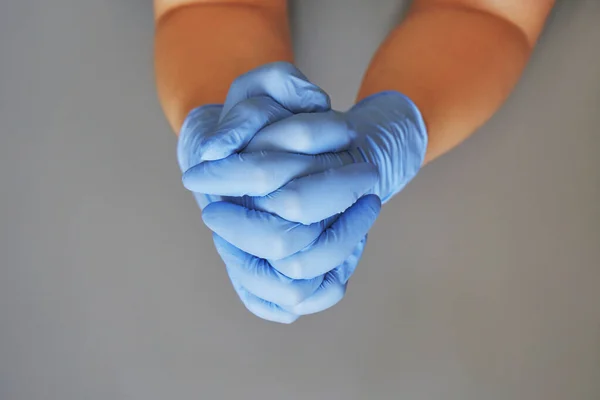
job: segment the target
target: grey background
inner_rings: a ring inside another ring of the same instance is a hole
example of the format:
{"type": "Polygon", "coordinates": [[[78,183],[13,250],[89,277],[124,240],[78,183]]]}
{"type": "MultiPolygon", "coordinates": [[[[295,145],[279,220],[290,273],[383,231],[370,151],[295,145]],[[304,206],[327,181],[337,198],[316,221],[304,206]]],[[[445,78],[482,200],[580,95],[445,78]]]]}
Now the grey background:
{"type": "MultiPolygon", "coordinates": [[[[175,138],[170,132],[155,99],[152,65],[153,18],[149,0],[19,0],[0,3],[0,400],[166,399],[497,399],[592,400],[600,398],[600,135],[600,1],[563,1],[558,5],[523,80],[505,107],[469,142],[423,170],[419,177],[383,211],[346,297],[336,308],[286,327],[264,322],[250,315],[237,300],[191,196],[181,186],[175,155],[175,138]]],[[[370,55],[406,5],[399,1],[301,0],[294,3],[293,16],[299,67],[331,93],[337,107],[349,107],[370,55]]]]}

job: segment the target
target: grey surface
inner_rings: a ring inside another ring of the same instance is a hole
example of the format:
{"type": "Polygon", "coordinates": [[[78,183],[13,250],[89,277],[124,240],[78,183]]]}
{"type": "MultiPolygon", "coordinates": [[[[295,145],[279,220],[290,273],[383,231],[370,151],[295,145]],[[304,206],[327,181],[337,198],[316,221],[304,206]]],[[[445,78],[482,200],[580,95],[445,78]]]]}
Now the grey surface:
{"type": "MultiPolygon", "coordinates": [[[[505,107],[471,140],[427,169],[396,199],[387,206],[373,230],[368,247],[345,300],[333,310],[286,326],[266,323],[248,314],[236,299],[191,196],[181,186],[174,151],[175,143],[155,99],[151,64],[153,24],[150,1],[1,0],[0,4],[0,400],[308,399],[458,399],[597,400],[600,396],[600,189],[600,1],[563,1],[558,7],[522,82],[505,107]]],[[[299,64],[309,76],[331,93],[337,107],[349,106],[372,51],[403,8],[401,1],[301,0],[293,6],[299,64]]]]}

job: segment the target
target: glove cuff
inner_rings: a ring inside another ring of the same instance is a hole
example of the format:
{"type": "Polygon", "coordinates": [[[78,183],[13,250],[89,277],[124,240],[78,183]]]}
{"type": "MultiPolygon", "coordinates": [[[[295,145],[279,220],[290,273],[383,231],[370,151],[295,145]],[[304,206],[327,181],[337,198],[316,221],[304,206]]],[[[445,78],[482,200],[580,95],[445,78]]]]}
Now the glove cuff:
{"type": "Polygon", "coordinates": [[[356,129],[365,134],[358,148],[365,161],[374,163],[378,166],[382,180],[377,191],[384,204],[409,183],[419,171],[424,161],[428,139],[426,126],[420,111],[414,102],[405,95],[396,91],[385,91],[370,96],[362,100],[349,110],[352,122],[356,129]]]}

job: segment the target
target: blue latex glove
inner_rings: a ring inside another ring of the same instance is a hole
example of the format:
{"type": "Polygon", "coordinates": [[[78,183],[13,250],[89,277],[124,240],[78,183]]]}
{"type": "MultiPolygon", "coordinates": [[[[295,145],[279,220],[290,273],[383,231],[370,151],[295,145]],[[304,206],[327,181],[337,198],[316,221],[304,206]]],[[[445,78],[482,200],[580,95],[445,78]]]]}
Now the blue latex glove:
{"type": "MultiPolygon", "coordinates": [[[[201,207],[205,207],[202,217],[210,228],[221,233],[223,237],[215,234],[215,244],[226,265],[235,288],[247,308],[258,316],[278,322],[291,322],[301,315],[322,311],[336,303],[343,297],[348,279],[354,270],[364,248],[367,232],[379,212],[380,202],[376,196],[367,196],[355,201],[377,182],[376,169],[368,163],[348,164],[341,168],[334,168],[344,164],[336,157],[320,156],[322,165],[328,165],[327,171],[299,179],[301,191],[295,192],[291,183],[279,200],[278,205],[284,200],[299,215],[311,215],[315,222],[305,225],[288,221],[269,213],[248,210],[247,206],[257,210],[267,208],[272,198],[250,197],[224,197],[227,193],[214,196],[195,193],[201,207]],[[309,200],[330,194],[330,186],[340,180],[348,183],[337,187],[336,195],[324,207],[313,201],[303,201],[303,194],[309,200]],[[311,262],[319,271],[307,279],[290,279],[302,271],[302,265],[311,262]],[[287,276],[272,268],[267,260],[286,259],[289,267],[287,276]],[[314,215],[322,215],[324,219],[349,208],[341,217],[322,220],[314,215]]],[[[247,131],[258,131],[261,127],[292,115],[289,109],[315,111],[314,93],[321,95],[320,90],[305,90],[307,81],[297,80],[300,75],[291,65],[278,63],[262,67],[238,79],[232,86],[225,106],[204,106],[191,112],[183,126],[178,147],[178,158],[183,172],[202,160],[202,150],[211,141],[233,131],[240,133],[232,135],[242,139],[247,131]],[[299,100],[293,108],[294,95],[299,100]],[[223,112],[228,106],[229,112],[223,112]]],[[[318,114],[300,114],[311,129],[303,129],[302,142],[297,142],[306,153],[335,152],[351,144],[343,121],[318,114]]],[[[278,143],[264,139],[262,145],[277,150],[278,143]]],[[[227,146],[227,142],[222,142],[220,147],[227,146]]]]}
{"type": "MultiPolygon", "coordinates": [[[[318,120],[305,114],[295,115],[270,125],[258,132],[242,129],[233,132],[222,131],[201,149],[200,160],[211,159],[216,153],[227,158],[202,163],[191,168],[184,175],[183,182],[188,189],[234,196],[264,196],[254,199],[254,206],[263,211],[308,224],[344,211],[343,202],[335,202],[339,191],[349,187],[355,178],[352,174],[337,174],[326,182],[322,190],[314,190],[312,178],[331,174],[325,171],[331,168],[342,170],[356,163],[367,162],[377,167],[380,179],[370,192],[386,201],[403,188],[418,172],[424,159],[427,143],[426,128],[417,107],[405,96],[396,92],[384,92],[365,99],[345,113],[330,111],[318,114],[318,120]],[[316,155],[307,143],[320,139],[312,133],[321,130],[323,126],[335,127],[336,136],[345,136],[352,143],[347,150],[316,155]],[[243,148],[246,153],[227,154],[243,148]]],[[[274,268],[285,275],[298,279],[311,279],[334,267],[338,257],[333,257],[335,246],[323,245],[319,252],[311,246],[287,257],[269,257],[270,242],[254,238],[238,231],[231,218],[231,209],[215,205],[205,213],[204,220],[212,230],[246,252],[268,260],[274,268]]],[[[248,216],[249,225],[267,230],[268,218],[248,216]]]]}
{"type": "MultiPolygon", "coordinates": [[[[177,156],[182,173],[203,161],[203,151],[214,138],[222,139],[222,145],[210,146],[217,155],[227,145],[224,140],[233,139],[233,145],[242,146],[244,138],[236,138],[236,131],[255,132],[272,123],[301,112],[310,113],[330,110],[330,99],[326,93],[307,79],[302,73],[289,63],[273,63],[256,69],[237,78],[231,87],[224,105],[215,104],[202,106],[190,112],[181,129],[178,143],[177,156]],[[223,138],[223,132],[227,132],[229,138],[223,138]]],[[[222,196],[206,194],[194,190],[199,205],[202,209],[211,202],[224,200],[222,196]]],[[[228,200],[241,203],[241,200],[229,199],[228,200]]],[[[271,148],[276,144],[266,144],[271,148]]]]}
{"type": "MultiPolygon", "coordinates": [[[[379,182],[371,192],[379,196],[384,203],[401,190],[419,171],[424,159],[427,146],[427,134],[425,125],[417,106],[407,97],[395,91],[385,91],[364,99],[346,112],[329,111],[318,114],[318,119],[306,114],[295,115],[271,124],[258,132],[252,129],[237,129],[220,132],[204,144],[198,156],[203,162],[188,170],[183,177],[184,185],[189,189],[234,196],[275,194],[278,189],[288,182],[334,167],[360,162],[367,162],[377,167],[380,178],[379,182]],[[332,126],[336,127],[334,136],[345,136],[350,143],[346,150],[315,156],[306,144],[321,138],[312,132],[322,132],[325,137],[332,126]],[[250,154],[241,155],[235,152],[242,150],[250,154]],[[282,148],[290,153],[281,153],[282,148]]],[[[265,210],[284,216],[286,207],[283,202],[271,201],[265,210]]],[[[345,186],[347,182],[340,180],[329,191],[334,194],[338,185],[345,186]]],[[[328,198],[321,198],[322,203],[328,198]]]]}

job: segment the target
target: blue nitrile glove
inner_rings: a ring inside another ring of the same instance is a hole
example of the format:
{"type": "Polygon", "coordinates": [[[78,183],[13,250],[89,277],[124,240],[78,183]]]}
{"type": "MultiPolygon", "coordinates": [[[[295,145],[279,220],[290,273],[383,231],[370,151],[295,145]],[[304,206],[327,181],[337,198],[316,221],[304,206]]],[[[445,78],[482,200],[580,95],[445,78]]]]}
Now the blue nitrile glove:
{"type": "MultiPolygon", "coordinates": [[[[241,299],[250,311],[266,319],[282,322],[291,322],[301,315],[321,311],[338,302],[344,294],[347,282],[363,251],[367,232],[379,212],[380,202],[376,196],[367,196],[354,203],[377,182],[375,167],[366,163],[348,165],[300,179],[294,183],[301,183],[302,191],[294,193],[292,184],[281,195],[289,206],[293,206],[297,215],[309,215],[316,222],[305,225],[284,220],[275,215],[259,211],[252,211],[240,205],[260,210],[269,204],[270,198],[250,197],[239,198],[196,194],[200,206],[205,207],[203,217],[208,226],[216,230],[226,227],[222,238],[215,234],[215,244],[225,262],[232,281],[241,299]],[[314,259],[321,272],[310,279],[294,280],[273,269],[265,259],[289,259],[302,248],[293,267],[301,271],[301,264],[314,259]],[[324,207],[311,200],[329,194],[329,186],[338,180],[346,181],[324,207]],[[338,218],[326,218],[348,209],[338,218]]],[[[246,132],[255,132],[267,124],[292,115],[289,110],[294,96],[309,103],[303,105],[305,110],[315,111],[314,100],[304,87],[290,84],[290,70],[293,78],[299,74],[291,65],[279,63],[262,67],[238,79],[232,86],[225,107],[229,105],[230,113],[222,113],[221,106],[203,106],[191,112],[182,128],[178,149],[178,157],[183,171],[201,161],[201,151],[211,139],[235,130],[235,137],[249,136],[246,132]],[[249,94],[260,97],[246,98],[249,94]],[[262,84],[264,89],[256,88],[262,84]],[[221,124],[217,121],[220,114],[221,124]]],[[[302,142],[296,143],[309,153],[330,152],[347,147],[350,142],[345,125],[321,114],[303,114],[309,128],[302,132],[302,142]]],[[[340,164],[338,158],[322,157],[322,163],[332,169],[340,164]]],[[[274,149],[278,144],[263,140],[264,145],[274,149]]],[[[296,106],[295,112],[303,107],[296,106]]]]}
{"type": "MultiPolygon", "coordinates": [[[[415,105],[405,96],[396,92],[384,92],[365,99],[345,113],[330,111],[317,114],[318,118],[305,114],[295,115],[267,126],[255,135],[251,130],[237,130],[234,135],[223,130],[201,149],[201,159],[207,159],[206,154],[225,156],[230,152],[244,148],[244,153],[235,153],[221,160],[205,162],[193,167],[184,174],[183,182],[188,189],[230,196],[264,196],[253,199],[255,208],[306,224],[318,221],[345,209],[329,206],[338,197],[340,192],[352,185],[355,178],[352,174],[321,172],[335,167],[337,171],[352,167],[353,163],[367,162],[377,167],[380,179],[370,192],[386,201],[403,188],[418,172],[423,162],[427,144],[426,129],[420,113],[415,105]],[[329,127],[321,135],[346,136],[352,143],[348,150],[315,155],[310,145],[320,138],[310,133],[322,131],[323,126],[329,127]],[[313,177],[327,176],[331,176],[321,190],[313,190],[313,177]]],[[[246,252],[269,260],[274,268],[285,275],[298,279],[310,279],[323,273],[334,266],[330,261],[338,258],[328,256],[334,247],[323,246],[323,251],[315,252],[312,245],[288,257],[264,257],[269,253],[270,241],[255,240],[237,232],[236,225],[230,221],[231,210],[220,203],[205,211],[204,220],[212,230],[246,252]]],[[[267,218],[252,218],[252,227],[263,227],[267,218]]]]}
{"type": "MultiPolygon", "coordinates": [[[[366,233],[379,213],[381,203],[375,195],[368,195],[360,199],[345,213],[319,239],[319,243],[314,249],[315,256],[331,257],[333,247],[335,253],[342,254],[340,250],[346,248],[351,242],[354,246],[349,253],[344,252],[342,256],[347,258],[334,268],[324,274],[311,279],[295,280],[279,272],[273,268],[269,260],[257,257],[243,251],[215,233],[214,240],[217,250],[225,262],[229,276],[238,295],[249,311],[264,319],[284,323],[291,323],[301,316],[320,312],[333,306],[344,297],[349,279],[353,273],[363,252],[367,240],[366,233]],[[362,234],[363,238],[356,245],[354,239],[362,234]],[[363,226],[353,226],[353,220],[363,226]]],[[[262,236],[242,227],[240,231],[242,241],[250,235],[262,236]]],[[[293,239],[287,237],[284,242],[293,243],[293,239]]],[[[215,205],[229,203],[214,203],[215,205]]],[[[279,232],[284,235],[285,230],[279,232]]]]}
{"type": "MultiPolygon", "coordinates": [[[[237,131],[242,130],[256,132],[269,124],[302,112],[310,113],[330,110],[330,98],[324,91],[312,83],[290,63],[278,62],[260,67],[238,77],[232,85],[224,105],[214,104],[205,105],[191,111],[188,115],[181,129],[178,143],[177,156],[182,173],[203,161],[203,149],[206,143],[210,143],[213,137],[220,138],[225,131],[236,145],[241,145],[242,141],[235,138],[237,131]],[[233,107],[235,112],[229,113],[233,107]]],[[[201,209],[213,201],[223,200],[222,196],[215,196],[194,192],[201,209]]],[[[215,150],[223,149],[226,144],[211,147],[215,150]]]]}
{"type": "MultiPolygon", "coordinates": [[[[407,97],[395,91],[386,91],[365,98],[346,112],[329,111],[313,115],[299,114],[274,123],[257,132],[250,129],[221,131],[204,144],[198,157],[203,161],[216,160],[211,162],[204,162],[187,171],[183,179],[187,189],[234,196],[249,195],[267,195],[279,189],[282,185],[299,177],[326,170],[332,166],[340,166],[360,162],[367,162],[377,166],[380,178],[379,182],[372,192],[380,197],[384,203],[401,190],[419,171],[424,159],[427,146],[427,134],[425,125],[417,106],[407,97]],[[334,137],[346,137],[342,140],[351,142],[346,150],[311,157],[316,153],[305,143],[313,141],[329,140],[329,131],[335,131],[334,137]],[[248,154],[242,155],[235,152],[243,149],[248,154]],[[290,153],[281,153],[282,149],[290,153]],[[312,133],[317,131],[321,136],[312,133]]],[[[267,211],[271,211],[273,207],[284,206],[273,201],[267,211]]],[[[335,185],[330,192],[335,193],[335,185]]],[[[346,182],[338,181],[342,186],[346,182]]]]}

